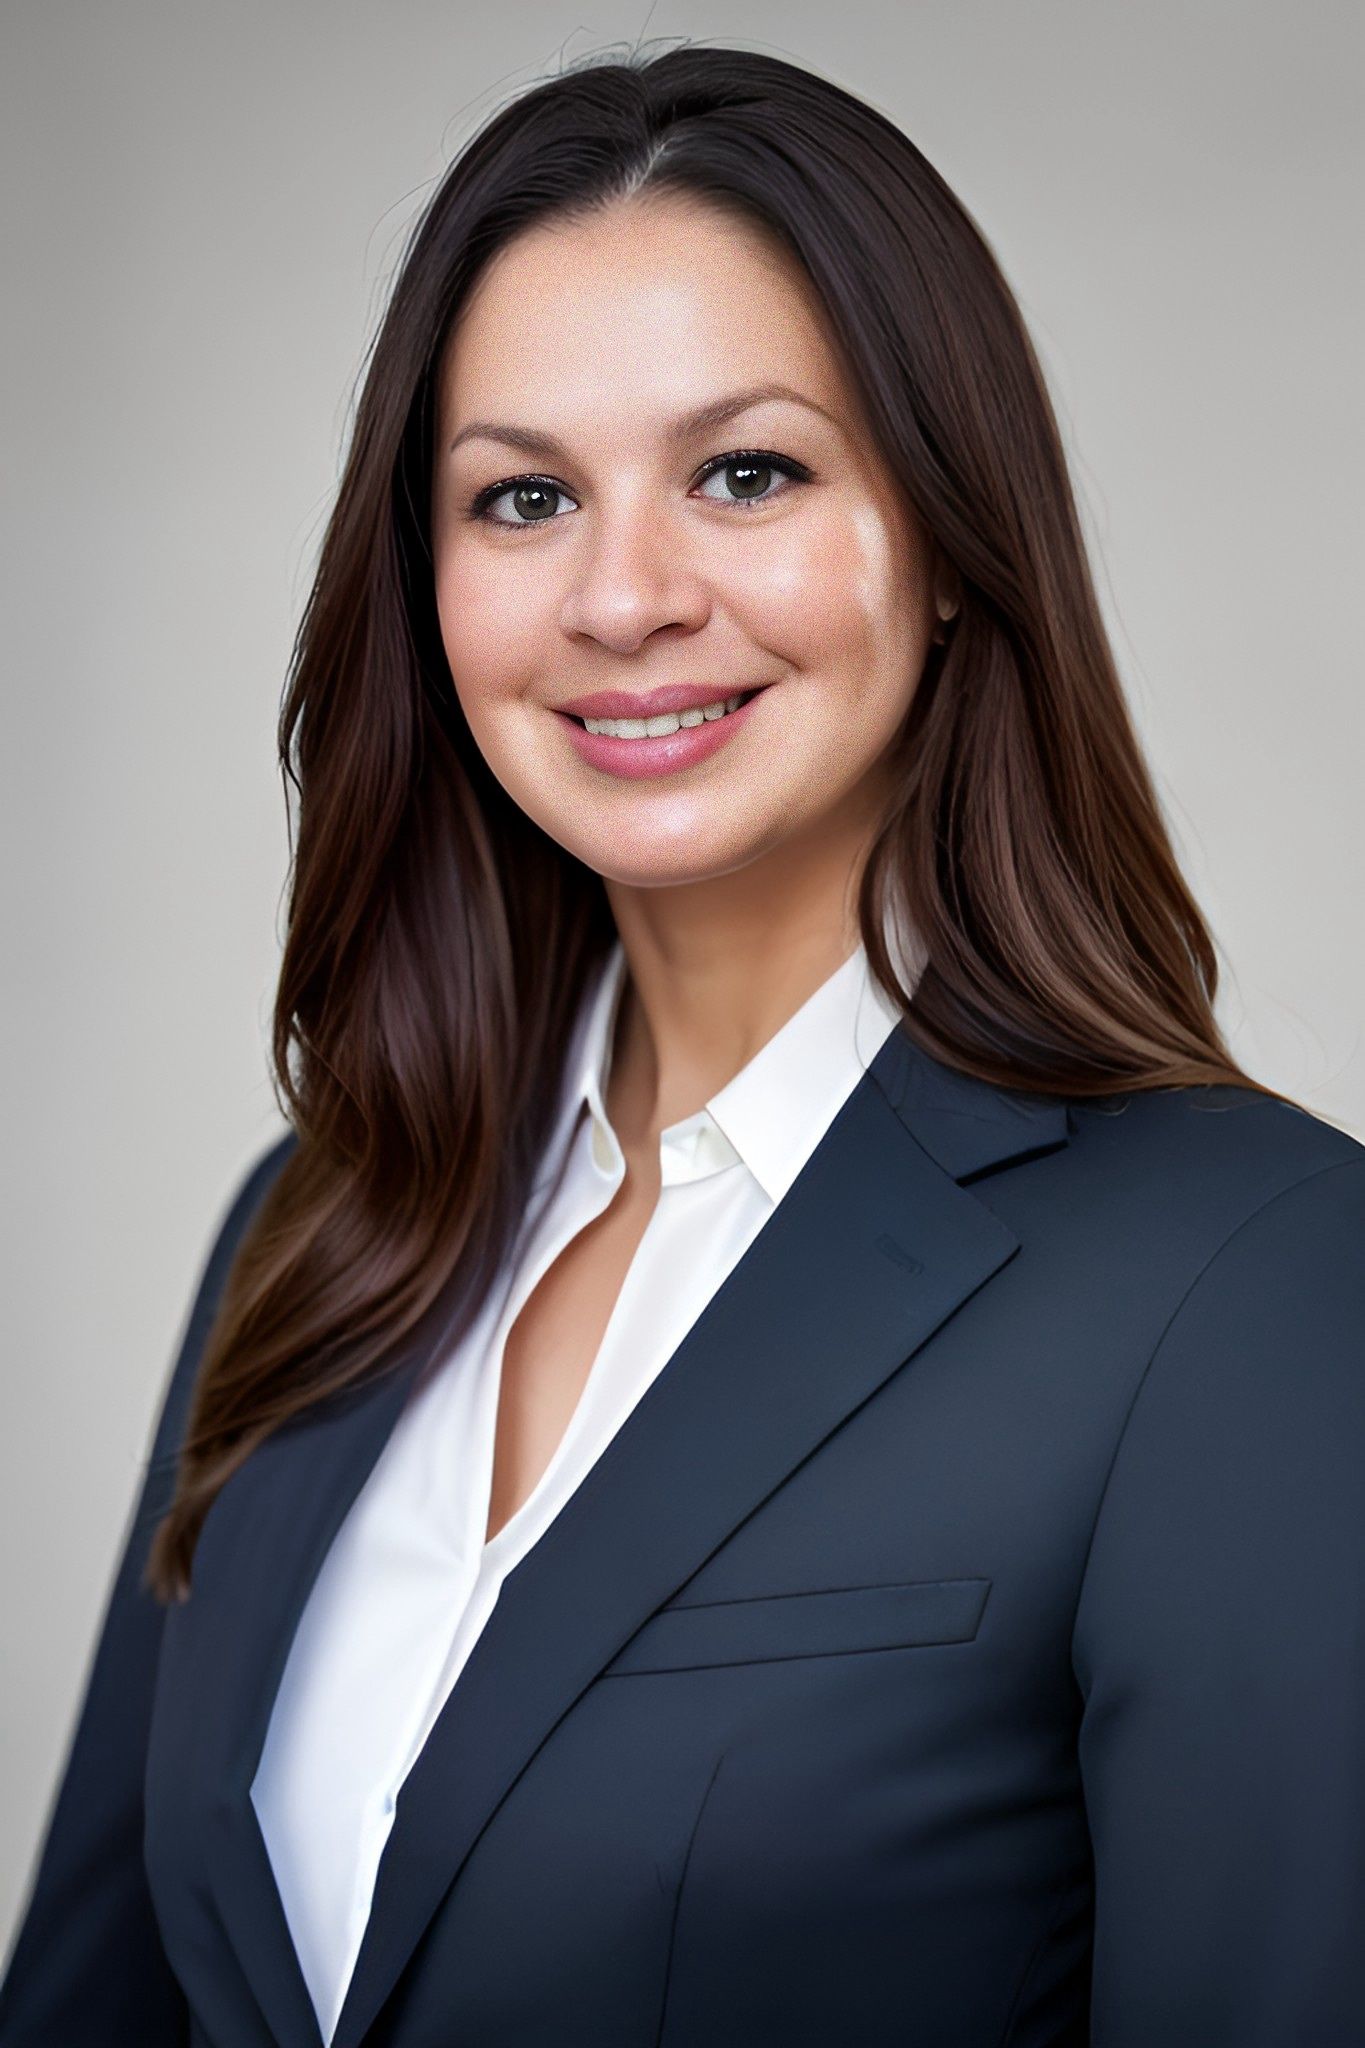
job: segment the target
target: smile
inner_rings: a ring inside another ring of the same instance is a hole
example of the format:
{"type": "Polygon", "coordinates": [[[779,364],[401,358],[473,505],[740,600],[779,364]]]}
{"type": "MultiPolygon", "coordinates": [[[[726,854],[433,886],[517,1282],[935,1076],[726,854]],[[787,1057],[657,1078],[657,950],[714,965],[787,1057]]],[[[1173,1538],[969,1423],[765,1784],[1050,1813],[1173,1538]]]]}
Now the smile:
{"type": "Polygon", "coordinates": [[[642,719],[625,719],[589,718],[579,721],[587,731],[622,739],[635,740],[665,736],[681,729],[716,720],[735,711],[757,692],[749,691],[678,713],[661,714],[642,719]]]}
{"type": "Polygon", "coordinates": [[[566,712],[556,713],[571,744],[585,765],[610,776],[631,781],[673,775],[699,767],[721,748],[733,744],[757,712],[757,700],[768,694],[766,686],[677,713],[659,714],[643,719],[588,719],[566,712]]]}

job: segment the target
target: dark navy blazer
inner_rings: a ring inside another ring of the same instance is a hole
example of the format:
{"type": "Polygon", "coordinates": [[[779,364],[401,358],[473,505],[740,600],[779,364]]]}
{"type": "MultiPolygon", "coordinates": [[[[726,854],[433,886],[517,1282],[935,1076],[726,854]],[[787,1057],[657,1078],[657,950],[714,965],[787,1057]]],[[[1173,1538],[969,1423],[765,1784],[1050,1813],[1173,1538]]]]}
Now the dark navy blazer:
{"type": "MultiPolygon", "coordinates": [[[[1231,1086],[1053,1103],[956,1076],[895,1029],[786,1196],[563,1510],[514,1572],[402,1791],[335,2048],[1265,2048],[1362,2048],[1365,2024],[1365,1146],[1309,1114],[1231,1086]]],[[[267,1441],[214,1502],[199,1544],[190,1601],[165,1611],[137,1588],[214,1303],[242,1228],[294,1141],[292,1132],[259,1159],[232,1201],[195,1299],[0,2003],[0,2048],[316,2048],[320,2038],[248,1793],[292,1633],[323,1555],[451,1315],[440,1303],[392,1374],[267,1441]]]]}

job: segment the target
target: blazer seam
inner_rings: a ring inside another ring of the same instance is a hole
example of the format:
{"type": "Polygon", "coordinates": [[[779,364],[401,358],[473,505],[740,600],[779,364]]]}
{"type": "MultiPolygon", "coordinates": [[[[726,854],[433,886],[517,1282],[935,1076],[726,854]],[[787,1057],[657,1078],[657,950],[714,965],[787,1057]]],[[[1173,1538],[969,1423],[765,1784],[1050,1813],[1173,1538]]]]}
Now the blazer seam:
{"type": "Polygon", "coordinates": [[[1185,1307],[1213,1265],[1248,1226],[1281,1199],[1327,1174],[1360,1164],[1355,1156],[1331,1162],[1276,1190],[1244,1217],[1208,1255],[1173,1307],[1136,1382],[1116,1438],[1096,1506],[1077,1585],[1068,1646],[1070,1659],[1074,1670],[1076,1628],[1096,1537],[1111,1483],[1133,1415],[1154,1364],[1185,1307]]]}
{"type": "Polygon", "coordinates": [[[1073,1878],[1064,1882],[1041,1931],[1022,1969],[1006,2017],[998,2048],[1009,2048],[1014,2037],[1023,1999],[1039,1962],[1069,1903],[1092,1888],[1091,1880],[1073,1878]]]}
{"type": "Polygon", "coordinates": [[[655,2048],[661,2048],[664,2038],[675,1955],[679,1914],[689,1866],[699,1828],[725,1756],[723,1751],[717,1757],[692,1823],[675,1894],[670,1918],[668,1946],[664,1969],[664,1978],[655,2048]]]}

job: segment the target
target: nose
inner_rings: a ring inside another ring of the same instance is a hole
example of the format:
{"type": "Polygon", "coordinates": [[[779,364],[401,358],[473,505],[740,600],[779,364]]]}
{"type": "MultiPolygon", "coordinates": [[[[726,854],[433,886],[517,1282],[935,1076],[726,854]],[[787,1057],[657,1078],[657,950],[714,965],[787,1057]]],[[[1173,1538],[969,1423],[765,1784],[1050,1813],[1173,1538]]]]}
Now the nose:
{"type": "Polygon", "coordinates": [[[657,503],[633,496],[613,506],[595,508],[590,522],[585,514],[561,611],[561,626],[568,635],[590,637],[615,653],[630,654],[661,629],[699,630],[711,615],[712,597],[705,574],[678,530],[657,503]]]}

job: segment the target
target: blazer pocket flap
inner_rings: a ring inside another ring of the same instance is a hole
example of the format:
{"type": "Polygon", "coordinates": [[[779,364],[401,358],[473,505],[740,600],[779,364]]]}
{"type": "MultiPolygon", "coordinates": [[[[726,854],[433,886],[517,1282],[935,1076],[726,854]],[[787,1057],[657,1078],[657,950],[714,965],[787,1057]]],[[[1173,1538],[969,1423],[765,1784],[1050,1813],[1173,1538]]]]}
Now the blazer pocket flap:
{"type": "Polygon", "coordinates": [[[898,1583],[667,1606],[645,1623],[603,1671],[609,1675],[757,1662],[972,1640],[977,1631],[991,1581],[980,1577],[898,1583]]]}

